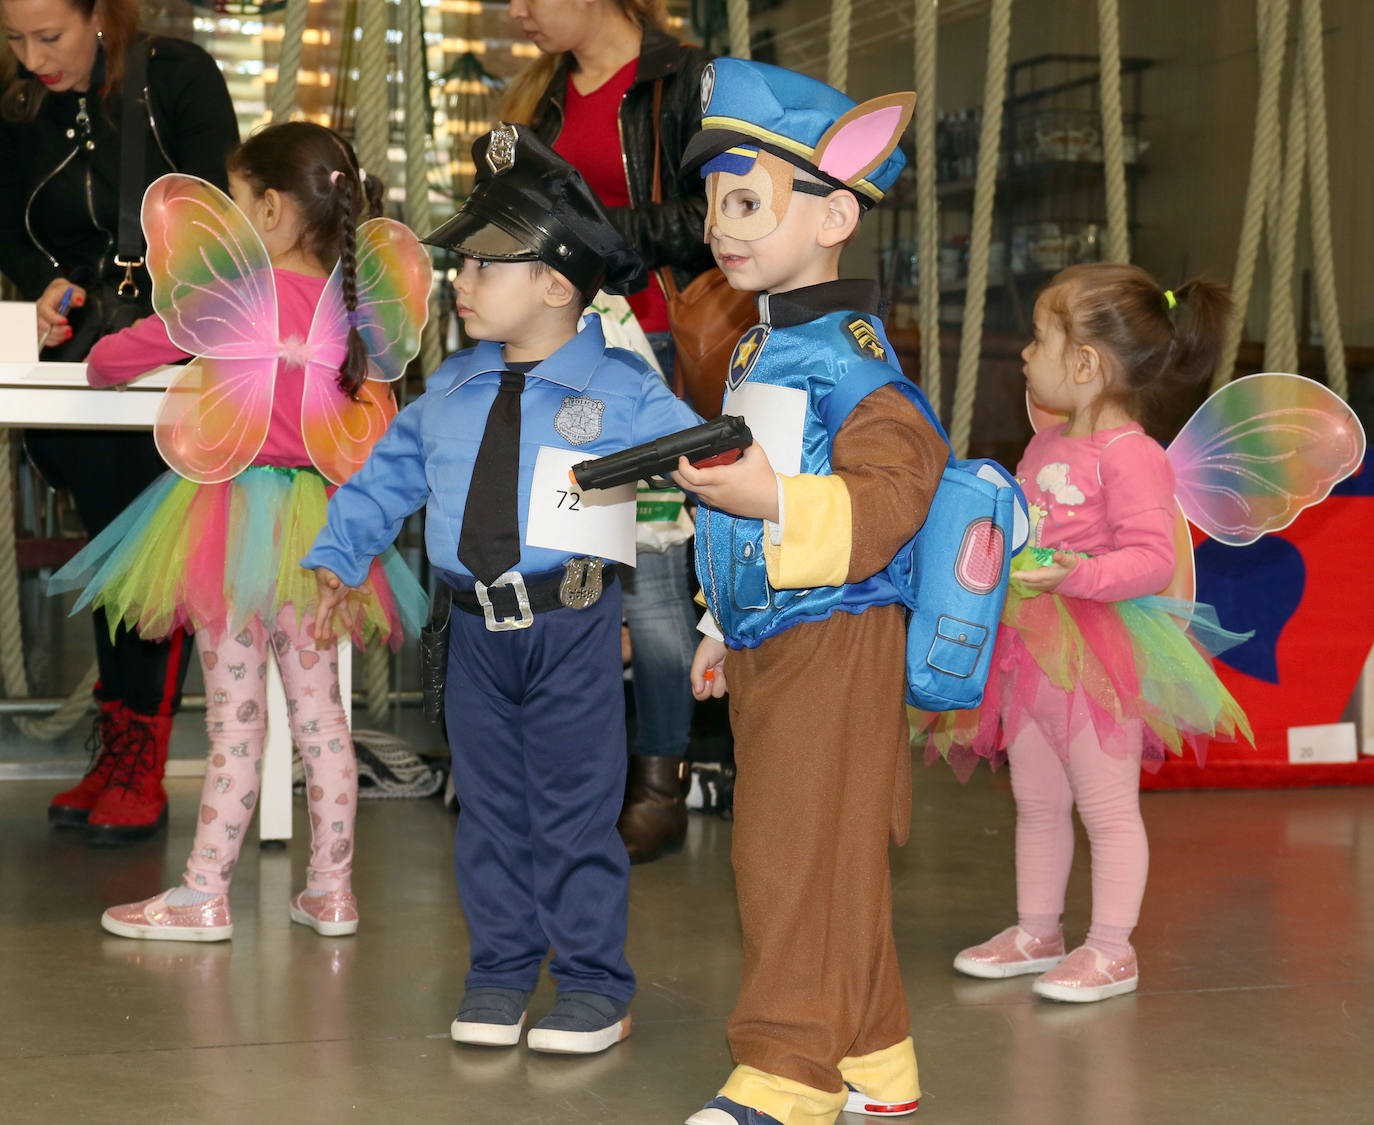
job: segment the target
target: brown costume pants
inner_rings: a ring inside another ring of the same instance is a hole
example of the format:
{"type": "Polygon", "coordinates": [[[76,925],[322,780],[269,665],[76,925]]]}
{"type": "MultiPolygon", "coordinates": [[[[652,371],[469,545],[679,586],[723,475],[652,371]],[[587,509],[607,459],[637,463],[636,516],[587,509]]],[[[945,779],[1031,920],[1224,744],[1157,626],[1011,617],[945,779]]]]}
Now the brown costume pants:
{"type": "Polygon", "coordinates": [[[910,750],[903,700],[905,628],[901,606],[886,606],[795,626],[752,650],[728,653],[725,665],[737,762],[733,859],[743,934],[742,983],[727,1035],[736,1061],[826,1092],[842,1089],[837,1061],[888,1048],[908,1036],[910,1020],[893,942],[888,839],[904,842],[910,814],[910,750]]]}

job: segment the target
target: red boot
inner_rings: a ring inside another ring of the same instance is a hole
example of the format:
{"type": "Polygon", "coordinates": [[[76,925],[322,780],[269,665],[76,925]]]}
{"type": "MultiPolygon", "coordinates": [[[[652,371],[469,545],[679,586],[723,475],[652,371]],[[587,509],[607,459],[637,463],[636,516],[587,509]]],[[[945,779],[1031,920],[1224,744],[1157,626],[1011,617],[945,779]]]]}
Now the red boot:
{"type": "Polygon", "coordinates": [[[98,714],[86,746],[91,756],[91,763],[86,774],[77,785],[56,795],[51,799],[48,811],[49,822],[56,826],[80,826],[86,824],[91,811],[106,787],[117,760],[116,736],[119,726],[116,715],[121,705],[112,701],[100,701],[98,714]]]}
{"type": "Polygon", "coordinates": [[[117,759],[105,789],[87,819],[87,840],[96,844],[123,844],[145,839],[167,824],[167,797],[162,783],[168,751],[172,719],[170,715],[146,716],[121,707],[118,716],[121,727],[116,739],[117,759]]]}

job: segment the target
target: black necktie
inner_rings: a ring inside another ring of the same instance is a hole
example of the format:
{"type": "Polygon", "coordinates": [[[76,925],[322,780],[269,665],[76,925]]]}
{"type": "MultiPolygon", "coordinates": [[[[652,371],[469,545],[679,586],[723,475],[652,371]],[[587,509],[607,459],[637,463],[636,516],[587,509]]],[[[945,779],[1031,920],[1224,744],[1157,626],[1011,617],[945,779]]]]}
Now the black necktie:
{"type": "Polygon", "coordinates": [[[459,561],[481,582],[488,584],[518,564],[521,554],[519,527],[518,480],[520,453],[521,412],[520,397],[525,385],[525,374],[503,371],[500,387],[490,409],[474,464],[457,551],[459,561]]]}

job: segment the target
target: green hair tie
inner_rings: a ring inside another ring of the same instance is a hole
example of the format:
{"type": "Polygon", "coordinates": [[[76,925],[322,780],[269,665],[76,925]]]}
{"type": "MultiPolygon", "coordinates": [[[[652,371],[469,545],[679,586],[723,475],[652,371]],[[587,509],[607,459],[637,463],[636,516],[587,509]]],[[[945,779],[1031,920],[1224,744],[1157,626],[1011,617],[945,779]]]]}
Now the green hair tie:
{"type": "Polygon", "coordinates": [[[1174,310],[1177,306],[1177,300],[1172,290],[1164,290],[1164,297],[1167,310],[1174,310]]]}

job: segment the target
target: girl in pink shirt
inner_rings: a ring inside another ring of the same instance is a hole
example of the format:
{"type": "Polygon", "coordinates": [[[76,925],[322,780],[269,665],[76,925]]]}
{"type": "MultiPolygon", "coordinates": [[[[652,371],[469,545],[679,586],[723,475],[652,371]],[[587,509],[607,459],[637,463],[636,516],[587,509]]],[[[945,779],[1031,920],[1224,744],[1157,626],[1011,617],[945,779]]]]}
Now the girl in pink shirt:
{"type": "Polygon", "coordinates": [[[996,978],[1043,972],[1032,988],[1040,996],[1063,1001],[1096,1001],[1137,988],[1137,957],[1128,939],[1138,919],[1148,868],[1148,848],[1139,808],[1140,764],[1209,737],[1249,736],[1243,715],[1181,623],[1197,621],[1189,604],[1159,597],[1174,577],[1177,512],[1173,471],[1162,447],[1145,432],[1140,420],[1209,378],[1218,361],[1229,298],[1223,287],[1197,280],[1167,292],[1136,266],[1100,264],[1073,267],[1055,276],[1036,302],[1033,340],[1021,353],[1032,405],[1067,419],[1034,435],[1016,471],[1032,513],[1030,543],[1017,559],[982,708],[928,716],[927,759],[939,751],[965,778],[980,756],[1009,762],[1016,804],[1017,924],[957,955],[955,969],[975,977],[996,978]],[[1076,804],[1092,848],[1092,921],[1085,943],[1066,957],[1061,917],[1073,850],[1072,809],[1076,804]]]}
{"type": "MultiPolygon", "coordinates": [[[[390,400],[390,389],[367,385],[368,350],[360,335],[355,228],[369,207],[352,146],[317,124],[291,122],[260,131],[228,157],[231,198],[257,234],[271,267],[277,323],[260,329],[256,313],[223,314],[228,332],[266,331],[278,350],[274,377],[258,368],[250,381],[246,366],[228,368],[232,378],[209,384],[219,396],[232,384],[243,427],[250,427],[272,377],[270,417],[256,454],[245,447],[234,456],[252,463],[228,479],[186,468],[190,454],[220,447],[205,391],[186,412],[191,422],[159,437],[159,450],[184,476],[169,471],[147,488],[114,523],[53,577],[49,592],[85,587],[83,598],[152,639],[181,626],[194,629],[205,681],[209,752],[194,841],[181,884],[143,901],[112,907],[101,917],[104,929],[127,938],[216,941],[233,935],[227,890],[257,802],[266,729],[266,661],[276,658],[287,696],[292,734],[305,762],[312,849],[304,889],[290,900],[290,918],[328,936],[352,934],[359,922],[350,880],[357,795],[356,758],[341,699],[335,654],[317,649],[314,638],[315,580],[298,562],[323,524],[330,484],[314,466],[303,430],[303,406],[316,310],[337,260],[349,325],[337,382],[339,403],[361,401],[368,410],[390,400]]],[[[378,560],[347,614],[355,642],[388,641],[394,648],[423,621],[425,594],[394,551],[378,560]]],[[[88,380],[96,387],[116,386],[156,367],[188,358],[155,315],[99,342],[88,358],[88,380]]],[[[250,291],[265,289],[257,266],[242,282],[239,309],[255,309],[250,291]]],[[[196,315],[171,300],[173,328],[195,335],[196,315]]],[[[180,228],[168,217],[157,236],[176,251],[180,228]]],[[[173,270],[173,288],[190,284],[173,270]]]]}

